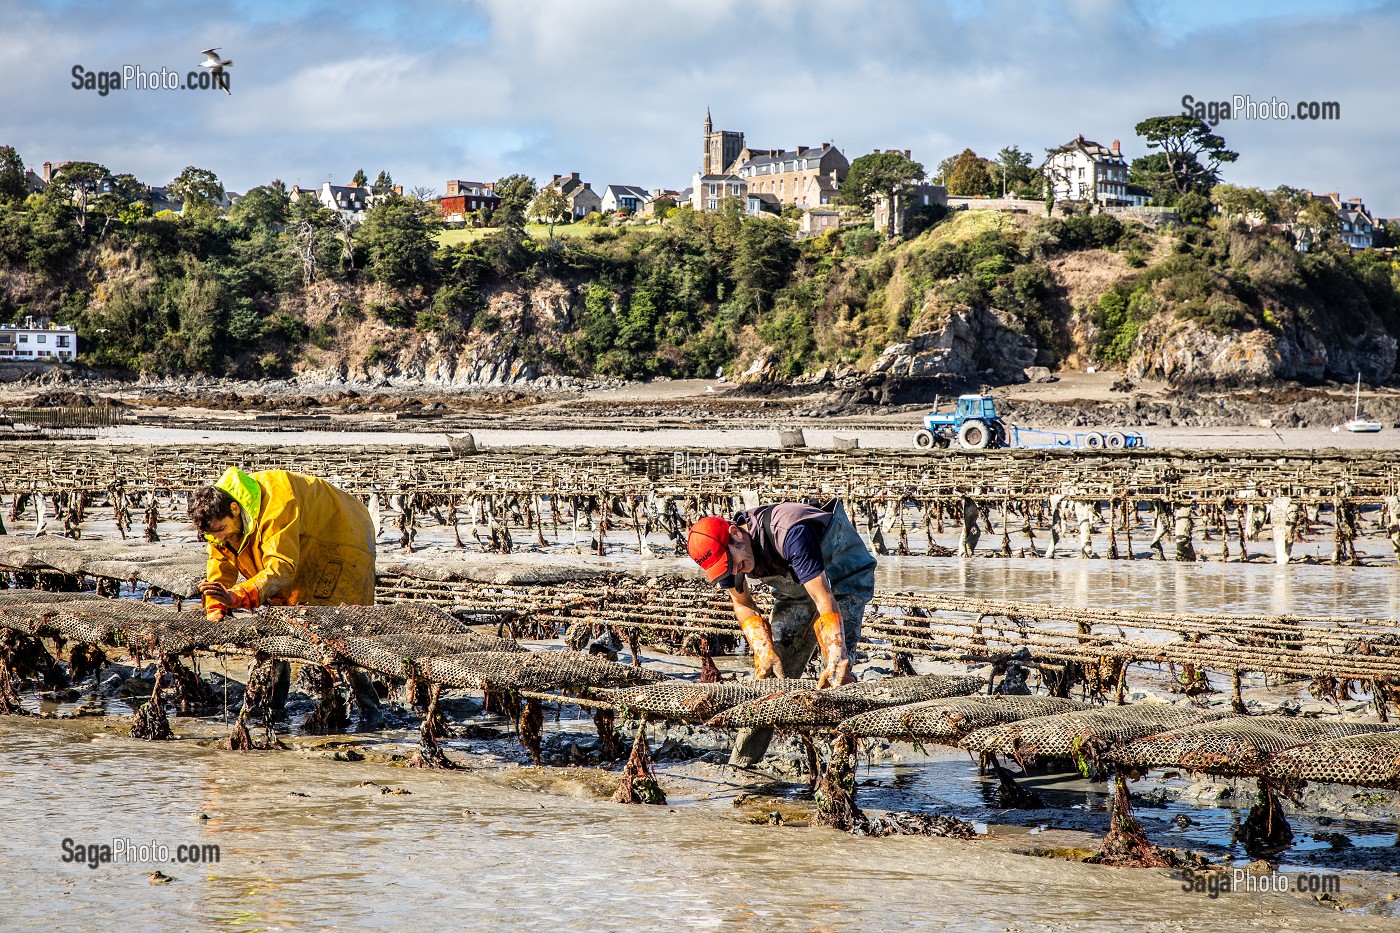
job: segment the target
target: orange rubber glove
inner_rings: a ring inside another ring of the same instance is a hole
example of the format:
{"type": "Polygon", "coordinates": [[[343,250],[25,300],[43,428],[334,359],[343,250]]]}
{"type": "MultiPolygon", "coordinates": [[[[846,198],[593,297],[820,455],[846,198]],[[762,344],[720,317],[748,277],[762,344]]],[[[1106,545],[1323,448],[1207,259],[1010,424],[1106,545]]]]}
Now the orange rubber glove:
{"type": "Polygon", "coordinates": [[[759,614],[751,614],[740,622],[740,627],[753,652],[756,679],[780,678],[784,676],[782,664],[776,653],[773,643],[769,624],[759,614]]]}
{"type": "Polygon", "coordinates": [[[839,613],[824,613],[817,618],[815,625],[816,633],[826,664],[818,682],[819,688],[841,685],[854,682],[855,678],[850,671],[851,664],[847,652],[843,622],[839,613]]]}

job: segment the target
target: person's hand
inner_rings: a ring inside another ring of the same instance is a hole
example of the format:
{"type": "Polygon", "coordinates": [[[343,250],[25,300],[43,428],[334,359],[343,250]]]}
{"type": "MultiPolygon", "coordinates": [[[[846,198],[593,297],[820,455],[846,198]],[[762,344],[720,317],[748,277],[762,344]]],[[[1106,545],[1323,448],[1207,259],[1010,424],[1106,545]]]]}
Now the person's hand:
{"type": "Polygon", "coordinates": [[[199,592],[206,598],[214,601],[227,608],[234,608],[237,603],[236,597],[223,584],[206,580],[198,585],[199,592]]]}
{"type": "Polygon", "coordinates": [[[776,653],[773,643],[769,624],[759,615],[751,614],[740,622],[740,627],[753,652],[755,671],[755,679],[766,679],[784,676],[781,662],[776,653]]]}
{"type": "Polygon", "coordinates": [[[825,659],[826,665],[818,681],[818,689],[852,683],[855,679],[849,670],[851,666],[845,643],[844,625],[839,613],[824,613],[817,618],[815,625],[816,634],[825,659]]]}

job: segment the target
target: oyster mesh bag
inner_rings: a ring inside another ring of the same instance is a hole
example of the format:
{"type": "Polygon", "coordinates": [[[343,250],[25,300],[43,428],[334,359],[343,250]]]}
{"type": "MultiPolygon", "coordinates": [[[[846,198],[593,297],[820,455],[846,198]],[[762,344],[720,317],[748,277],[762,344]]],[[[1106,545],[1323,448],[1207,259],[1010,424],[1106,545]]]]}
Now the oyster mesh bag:
{"type": "Polygon", "coordinates": [[[936,674],[876,679],[821,690],[813,689],[797,690],[755,699],[727,710],[710,720],[709,725],[720,728],[766,727],[779,728],[814,728],[834,726],[855,715],[872,710],[970,694],[985,686],[985,679],[978,677],[936,674]]]}
{"type": "Polygon", "coordinates": [[[1001,697],[957,697],[875,710],[849,718],[840,724],[840,730],[861,736],[924,740],[944,744],[957,744],[962,737],[978,729],[1029,718],[1090,709],[1088,705],[1078,701],[1049,697],[1005,696],[1001,697]]]}
{"type": "Polygon", "coordinates": [[[643,715],[660,720],[695,723],[704,722],[732,707],[764,697],[789,691],[814,689],[817,681],[808,679],[771,679],[750,679],[709,683],[677,680],[666,680],[659,683],[614,689],[608,695],[620,713],[634,717],[643,715]]]}
{"type": "Polygon", "coordinates": [[[1097,751],[1122,742],[1202,721],[1203,713],[1190,707],[1153,703],[1134,706],[1119,706],[1038,717],[981,729],[966,736],[960,744],[969,751],[1014,756],[1026,763],[1042,758],[1072,760],[1090,749],[1097,751]]]}
{"type": "Polygon", "coordinates": [[[1327,739],[1285,749],[1271,756],[1265,764],[1264,776],[1278,780],[1326,782],[1396,790],[1400,790],[1400,732],[1385,731],[1327,739]]]}
{"type": "Polygon", "coordinates": [[[1268,758],[1286,748],[1310,742],[1387,730],[1378,724],[1332,721],[1275,716],[1235,716],[1187,726],[1134,740],[1108,753],[1107,760],[1120,768],[1143,771],[1153,768],[1177,768],[1223,776],[1260,776],[1268,758]]]}
{"type": "Polygon", "coordinates": [[[560,650],[554,651],[500,652],[474,652],[416,659],[413,667],[428,680],[448,686],[490,690],[513,689],[540,691],[568,689],[617,687],[657,682],[664,679],[659,673],[609,661],[579,652],[560,650]]]}

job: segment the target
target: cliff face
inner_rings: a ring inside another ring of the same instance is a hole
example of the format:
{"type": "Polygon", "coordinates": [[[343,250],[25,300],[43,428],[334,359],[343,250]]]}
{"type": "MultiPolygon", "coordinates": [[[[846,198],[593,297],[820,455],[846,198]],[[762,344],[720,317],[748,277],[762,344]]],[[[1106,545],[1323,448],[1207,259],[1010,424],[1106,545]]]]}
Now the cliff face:
{"type": "Polygon", "coordinates": [[[1373,321],[1356,333],[1344,334],[1295,321],[1276,330],[1257,329],[1225,334],[1215,333],[1196,323],[1163,317],[1149,322],[1140,334],[1138,348],[1127,365],[1130,378],[1159,378],[1178,385],[1205,384],[1245,386],[1274,381],[1320,382],[1325,380],[1350,381],[1359,375],[1369,383],[1387,382],[1394,373],[1398,341],[1373,321]]]}
{"type": "Polygon", "coordinates": [[[387,381],[446,387],[493,387],[535,382],[566,384],[569,380],[554,361],[562,358],[571,321],[572,290],[557,280],[547,280],[531,288],[505,287],[484,295],[484,309],[476,313],[476,327],[462,331],[422,331],[403,328],[373,318],[337,325],[337,338],[327,351],[309,351],[295,369],[301,380],[310,382],[387,381]]]}

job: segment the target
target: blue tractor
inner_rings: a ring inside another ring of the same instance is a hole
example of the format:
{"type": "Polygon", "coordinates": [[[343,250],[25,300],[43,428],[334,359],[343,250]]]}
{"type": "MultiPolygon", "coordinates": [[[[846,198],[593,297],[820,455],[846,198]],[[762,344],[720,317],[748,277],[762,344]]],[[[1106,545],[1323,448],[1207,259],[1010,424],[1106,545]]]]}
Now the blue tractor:
{"type": "Polygon", "coordinates": [[[982,450],[1002,447],[1007,445],[1007,427],[996,412],[993,397],[986,395],[969,394],[960,396],[952,413],[939,414],[935,402],[934,411],[924,416],[925,428],[915,435],[915,446],[922,448],[949,448],[955,441],[963,450],[982,450]]]}

